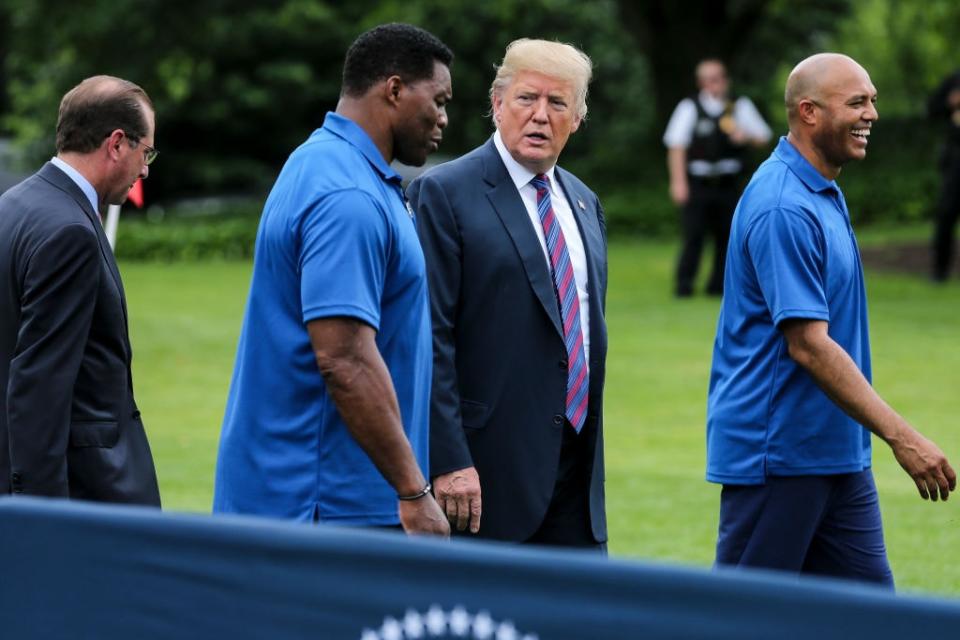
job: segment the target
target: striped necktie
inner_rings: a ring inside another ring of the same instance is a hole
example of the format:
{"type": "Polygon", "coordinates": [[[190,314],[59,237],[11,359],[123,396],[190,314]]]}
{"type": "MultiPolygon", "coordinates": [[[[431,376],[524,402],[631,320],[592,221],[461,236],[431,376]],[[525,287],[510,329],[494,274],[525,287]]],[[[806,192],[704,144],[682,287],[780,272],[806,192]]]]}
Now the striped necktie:
{"type": "Polygon", "coordinates": [[[579,433],[584,423],[587,411],[589,382],[580,319],[580,304],[572,265],[563,233],[552,206],[549,188],[549,179],[543,174],[539,174],[530,181],[537,191],[537,206],[550,258],[552,274],[559,306],[567,355],[567,375],[566,417],[575,430],[579,433]]]}

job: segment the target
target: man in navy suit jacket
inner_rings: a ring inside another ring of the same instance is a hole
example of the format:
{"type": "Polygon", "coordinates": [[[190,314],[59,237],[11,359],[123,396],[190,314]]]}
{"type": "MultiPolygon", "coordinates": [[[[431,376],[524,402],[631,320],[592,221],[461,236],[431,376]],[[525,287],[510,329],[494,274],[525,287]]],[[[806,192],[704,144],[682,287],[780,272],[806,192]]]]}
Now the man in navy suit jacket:
{"type": "Polygon", "coordinates": [[[57,127],[57,155],[34,175],[0,196],[0,492],[0,496],[13,493],[160,506],[160,499],[152,456],[133,395],[126,303],[120,275],[97,214],[109,204],[122,204],[134,180],[147,177],[148,166],[154,158],[154,110],[146,93],[133,83],[106,75],[86,79],[62,98],[57,127]]]}
{"type": "Polygon", "coordinates": [[[573,175],[556,166],[560,152],[585,117],[587,88],[591,75],[591,59],[570,45],[523,38],[510,44],[491,88],[492,113],[497,130],[489,141],[465,156],[427,172],[409,186],[408,195],[416,213],[428,269],[434,337],[434,370],[431,406],[431,471],[436,496],[455,529],[498,540],[605,549],[606,533],[603,486],[602,401],[606,339],[604,312],[607,275],[604,217],[597,196],[573,175]]]}

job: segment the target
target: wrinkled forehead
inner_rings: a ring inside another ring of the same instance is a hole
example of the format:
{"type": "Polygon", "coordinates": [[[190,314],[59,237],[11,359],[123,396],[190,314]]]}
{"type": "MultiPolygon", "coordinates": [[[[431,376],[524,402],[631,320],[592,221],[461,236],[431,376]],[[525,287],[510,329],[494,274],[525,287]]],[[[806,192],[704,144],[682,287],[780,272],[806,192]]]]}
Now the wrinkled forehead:
{"type": "Polygon", "coordinates": [[[522,70],[515,73],[508,86],[508,90],[515,91],[530,91],[555,95],[560,94],[571,97],[575,94],[574,80],[536,70],[522,70]]]}

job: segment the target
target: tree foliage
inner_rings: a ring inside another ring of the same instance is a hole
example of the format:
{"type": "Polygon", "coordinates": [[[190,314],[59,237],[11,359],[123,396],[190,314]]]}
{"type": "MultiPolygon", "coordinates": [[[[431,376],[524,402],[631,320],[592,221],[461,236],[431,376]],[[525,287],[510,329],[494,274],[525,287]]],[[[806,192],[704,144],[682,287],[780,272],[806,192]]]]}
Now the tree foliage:
{"type": "Polygon", "coordinates": [[[726,63],[734,80],[734,89],[768,102],[771,76],[785,60],[795,61],[817,50],[822,42],[849,10],[849,0],[809,0],[801,5],[787,0],[687,0],[680,2],[665,0],[618,0],[618,6],[623,26],[631,34],[650,65],[655,91],[657,124],[663,125],[679,100],[695,91],[693,70],[698,61],[715,56],[726,63]]]}
{"type": "Polygon", "coordinates": [[[422,25],[446,41],[457,55],[453,68],[454,98],[442,153],[455,156],[482,142],[490,133],[488,88],[507,42],[522,36],[558,39],[585,49],[596,63],[587,123],[572,139],[563,161],[599,187],[611,190],[643,183],[659,186],[665,175],[659,135],[673,105],[693,90],[693,65],[704,56],[717,55],[729,62],[736,91],[748,94],[770,115],[778,118],[785,74],[799,58],[829,47],[849,52],[867,65],[892,112],[916,113],[927,91],[957,60],[949,55],[960,34],[960,7],[950,0],[899,3],[895,0],[809,0],[801,4],[787,0],[488,0],[355,0],[347,4],[330,0],[125,0],[81,5],[63,0],[0,0],[0,130],[11,131],[30,152],[34,163],[52,154],[57,105],[62,94],[84,77],[105,72],[141,83],[154,100],[158,115],[157,145],[162,157],[152,168],[148,194],[152,199],[204,192],[259,192],[269,186],[283,160],[337,104],[344,51],[360,31],[383,22],[402,21],[422,25]]]}

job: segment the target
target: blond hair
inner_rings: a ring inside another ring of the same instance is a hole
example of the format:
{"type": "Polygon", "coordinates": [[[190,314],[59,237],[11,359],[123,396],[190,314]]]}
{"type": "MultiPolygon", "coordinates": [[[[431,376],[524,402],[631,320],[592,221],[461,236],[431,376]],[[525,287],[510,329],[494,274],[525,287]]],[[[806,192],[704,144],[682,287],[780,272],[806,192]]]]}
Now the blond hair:
{"type": "Polygon", "coordinates": [[[586,101],[589,83],[592,77],[592,61],[585,53],[573,46],[565,43],[543,40],[521,38],[510,43],[507,47],[502,63],[496,67],[497,72],[490,89],[491,101],[508,87],[517,73],[524,71],[538,72],[550,77],[570,82],[574,89],[574,97],[578,118],[585,119],[587,112],[586,101]]]}

